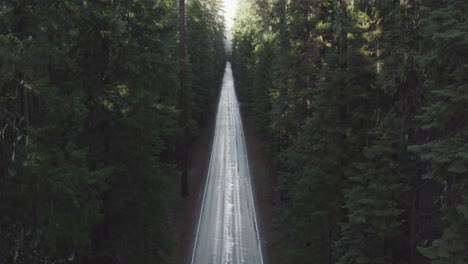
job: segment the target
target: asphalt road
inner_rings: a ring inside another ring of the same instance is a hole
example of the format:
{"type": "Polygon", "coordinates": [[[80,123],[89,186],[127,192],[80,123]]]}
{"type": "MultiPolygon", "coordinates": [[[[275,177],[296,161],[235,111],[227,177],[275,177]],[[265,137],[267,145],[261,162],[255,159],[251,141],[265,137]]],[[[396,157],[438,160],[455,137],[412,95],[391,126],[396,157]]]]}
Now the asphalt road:
{"type": "Polygon", "coordinates": [[[242,263],[253,264],[263,264],[263,260],[253,196],[245,141],[238,103],[235,92],[231,66],[228,61],[225,71],[216,120],[215,132],[209,168],[196,235],[191,261],[191,264],[238,264],[242,263]]]}

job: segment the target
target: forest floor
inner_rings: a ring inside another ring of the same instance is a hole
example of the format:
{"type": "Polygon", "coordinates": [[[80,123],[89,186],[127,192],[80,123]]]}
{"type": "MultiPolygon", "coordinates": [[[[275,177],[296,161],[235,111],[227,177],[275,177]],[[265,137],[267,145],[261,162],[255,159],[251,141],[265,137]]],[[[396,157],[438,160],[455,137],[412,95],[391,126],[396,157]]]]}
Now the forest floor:
{"type": "MultiPolygon", "coordinates": [[[[189,185],[190,197],[177,200],[175,211],[175,230],[176,246],[171,257],[171,263],[178,264],[185,264],[189,263],[192,252],[192,250],[204,188],[210,158],[212,141],[214,134],[214,118],[201,130],[199,135],[190,148],[189,155],[190,159],[189,178],[189,185]]],[[[276,264],[281,263],[281,259],[279,243],[280,239],[278,232],[274,231],[272,227],[273,221],[273,214],[274,204],[277,199],[274,188],[276,184],[272,168],[274,168],[273,159],[266,148],[266,139],[261,140],[255,132],[254,125],[248,116],[243,118],[245,138],[249,157],[249,161],[256,204],[260,232],[263,245],[263,254],[265,259],[265,263],[276,264]]],[[[173,187],[177,193],[179,186],[177,180],[173,187]]]]}

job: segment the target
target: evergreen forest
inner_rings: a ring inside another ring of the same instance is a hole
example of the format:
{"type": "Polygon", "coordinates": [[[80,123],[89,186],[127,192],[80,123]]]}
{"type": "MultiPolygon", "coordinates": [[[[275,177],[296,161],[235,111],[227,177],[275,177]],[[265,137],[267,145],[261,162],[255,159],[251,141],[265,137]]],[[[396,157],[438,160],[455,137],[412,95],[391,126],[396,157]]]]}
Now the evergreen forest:
{"type": "Polygon", "coordinates": [[[234,31],[232,59],[238,93],[244,106],[255,121],[258,133],[269,139],[268,146],[274,154],[277,200],[274,227],[282,233],[280,245],[284,257],[279,263],[397,264],[402,263],[463,264],[468,262],[468,1],[461,0],[242,0],[234,31]]]}
{"type": "Polygon", "coordinates": [[[169,256],[177,249],[172,222],[179,191],[170,187],[179,183],[181,138],[187,129],[188,141],[196,137],[200,126],[205,123],[216,102],[217,93],[224,69],[225,62],[223,17],[218,11],[222,2],[218,0],[191,0],[186,3],[186,59],[179,64],[179,13],[178,2],[169,0],[2,0],[0,7],[0,263],[26,264],[45,263],[83,263],[110,264],[123,263],[142,264],[169,263],[169,256]],[[179,89],[179,73],[184,63],[188,80],[185,91],[179,89]],[[180,122],[182,112],[188,112],[190,117],[186,122],[180,122]],[[187,98],[182,103],[181,94],[187,98]]]}
{"type": "MultiPolygon", "coordinates": [[[[268,176],[271,186],[272,226],[262,226],[260,234],[274,232],[278,238],[274,242],[262,239],[266,264],[468,264],[468,0],[240,0],[233,28],[227,33],[223,0],[0,0],[0,264],[174,264],[174,255],[189,254],[177,235],[181,204],[199,199],[198,193],[190,193],[189,152],[205,127],[212,128],[227,60],[231,63],[242,114],[257,135],[272,164],[268,176]]],[[[188,233],[197,224],[186,222],[188,233]]]]}

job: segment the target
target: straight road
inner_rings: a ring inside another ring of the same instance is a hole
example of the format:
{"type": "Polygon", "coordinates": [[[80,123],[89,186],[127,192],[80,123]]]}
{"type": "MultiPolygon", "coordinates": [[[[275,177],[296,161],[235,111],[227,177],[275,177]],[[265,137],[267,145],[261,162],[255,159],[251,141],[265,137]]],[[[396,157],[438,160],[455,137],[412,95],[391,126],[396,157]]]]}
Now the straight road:
{"type": "Polygon", "coordinates": [[[237,98],[235,93],[231,65],[228,61],[226,66],[216,120],[215,133],[212,150],[207,181],[205,188],[192,256],[191,264],[263,264],[263,260],[255,210],[248,160],[242,124],[237,98]]]}

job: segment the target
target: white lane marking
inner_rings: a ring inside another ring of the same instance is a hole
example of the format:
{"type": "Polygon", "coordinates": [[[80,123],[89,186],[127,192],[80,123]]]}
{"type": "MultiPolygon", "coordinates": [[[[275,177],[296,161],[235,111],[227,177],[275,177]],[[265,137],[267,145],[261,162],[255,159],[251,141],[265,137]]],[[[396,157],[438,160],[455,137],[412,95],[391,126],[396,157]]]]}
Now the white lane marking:
{"type": "MultiPolygon", "coordinates": [[[[261,264],[265,263],[264,262],[263,259],[263,255],[261,242],[259,232],[256,213],[256,208],[255,203],[253,197],[253,193],[251,180],[250,167],[248,159],[248,154],[246,146],[245,137],[244,133],[243,132],[243,127],[242,120],[239,112],[237,116],[238,117],[240,126],[242,131],[241,136],[241,138],[242,144],[244,148],[244,152],[246,156],[245,158],[247,166],[248,175],[249,177],[248,182],[249,188],[251,195],[250,195],[253,208],[254,218],[255,227],[256,231],[256,235],[258,246],[260,252],[260,256],[261,264]]],[[[235,94],[236,100],[237,102],[237,97],[235,94]]],[[[239,109],[238,106],[237,109],[239,109]]]]}
{"type": "Polygon", "coordinates": [[[208,175],[205,186],[193,252],[191,263],[194,264],[195,258],[204,257],[212,256],[210,263],[216,264],[221,262],[230,263],[245,263],[245,253],[252,257],[252,261],[263,263],[263,258],[254,203],[250,171],[244,133],[236,96],[234,90],[232,72],[228,63],[224,78],[216,120],[215,133],[210,160],[208,175]],[[203,230],[213,226],[206,226],[214,223],[205,221],[210,214],[204,216],[205,210],[206,201],[217,203],[215,220],[216,230],[214,234],[215,244],[209,254],[201,255],[200,250],[208,246],[203,244],[197,245],[205,235],[200,234],[203,219],[203,230]],[[243,238],[243,223],[246,223],[248,228],[253,228],[256,244],[250,244],[254,242],[250,236],[243,238]],[[248,211],[247,214],[253,213],[253,226],[247,217],[242,217],[241,209],[244,205],[248,211]],[[245,238],[249,246],[259,248],[254,250],[261,255],[259,256],[243,246],[245,238]],[[241,188],[246,192],[241,198],[241,188]],[[219,194],[211,194],[212,190],[219,194]],[[224,191],[224,195],[218,193],[224,191]],[[250,198],[244,196],[250,194],[250,198]]]}

